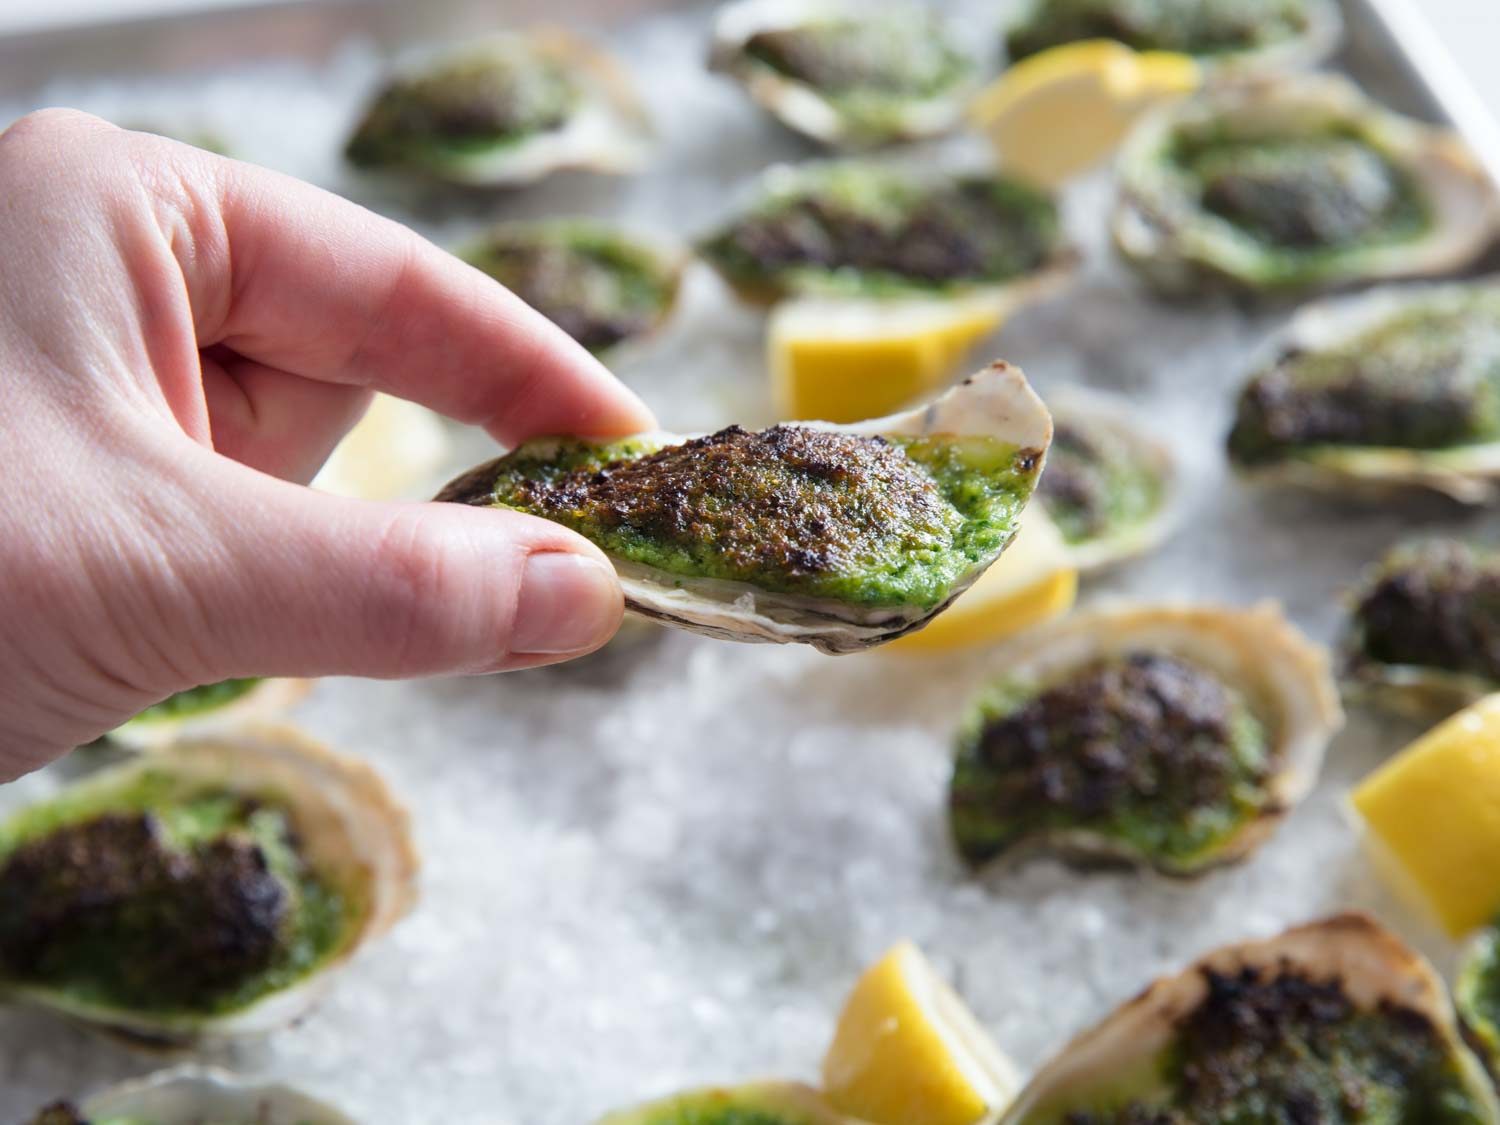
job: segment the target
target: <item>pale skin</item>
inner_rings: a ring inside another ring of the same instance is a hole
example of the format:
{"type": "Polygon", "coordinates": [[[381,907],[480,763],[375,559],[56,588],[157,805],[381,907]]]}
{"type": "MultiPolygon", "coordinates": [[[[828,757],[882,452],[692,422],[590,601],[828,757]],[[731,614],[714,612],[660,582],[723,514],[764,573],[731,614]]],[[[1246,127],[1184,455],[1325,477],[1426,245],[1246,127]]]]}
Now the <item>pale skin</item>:
{"type": "Polygon", "coordinates": [[[237,676],[346,674],[390,678],[503,671],[568,659],[601,646],[619,626],[623,599],[612,569],[594,546],[557,525],[523,515],[444,504],[382,503],[335,498],[304,487],[377,390],[416,401],[511,445],[539,434],[620,435],[654,426],[646,407],[573,341],[493,281],[396,224],[298,181],[69,111],[42,111],[0,133],[0,419],[0,782],[34,769],[180,689],[237,676]]]}

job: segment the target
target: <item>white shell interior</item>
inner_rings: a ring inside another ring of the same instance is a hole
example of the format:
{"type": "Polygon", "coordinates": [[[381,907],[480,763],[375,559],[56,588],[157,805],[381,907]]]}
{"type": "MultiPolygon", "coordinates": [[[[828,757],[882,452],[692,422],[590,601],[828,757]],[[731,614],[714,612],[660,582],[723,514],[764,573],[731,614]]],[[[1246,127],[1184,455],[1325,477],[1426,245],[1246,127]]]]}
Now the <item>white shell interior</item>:
{"type": "Polygon", "coordinates": [[[355,1125],[354,1120],[331,1106],[282,1084],[249,1082],[222,1070],[186,1065],[128,1082],[88,1098],[81,1106],[83,1113],[92,1118],[132,1116],[148,1119],[155,1125],[200,1125],[208,1121],[252,1122],[256,1125],[355,1125]]]}

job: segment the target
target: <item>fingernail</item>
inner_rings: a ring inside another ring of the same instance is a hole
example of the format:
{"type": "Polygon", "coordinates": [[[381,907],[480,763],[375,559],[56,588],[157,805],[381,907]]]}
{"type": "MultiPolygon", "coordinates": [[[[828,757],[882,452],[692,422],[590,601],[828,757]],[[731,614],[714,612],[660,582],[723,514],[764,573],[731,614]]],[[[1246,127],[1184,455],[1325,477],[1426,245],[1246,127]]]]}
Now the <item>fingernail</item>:
{"type": "Polygon", "coordinates": [[[533,553],[525,560],[510,648],[512,654],[554,655],[588,651],[605,641],[618,622],[620,593],[614,573],[608,566],[592,558],[559,552],[533,553]]]}

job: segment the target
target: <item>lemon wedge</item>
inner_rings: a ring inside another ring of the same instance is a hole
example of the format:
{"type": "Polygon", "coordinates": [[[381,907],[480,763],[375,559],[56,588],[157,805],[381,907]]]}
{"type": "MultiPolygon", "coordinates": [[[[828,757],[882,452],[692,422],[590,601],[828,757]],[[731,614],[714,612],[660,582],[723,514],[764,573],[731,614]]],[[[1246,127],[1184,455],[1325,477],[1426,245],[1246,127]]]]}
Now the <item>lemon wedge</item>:
{"type": "Polygon", "coordinates": [[[1052,188],[1099,163],[1113,151],[1137,119],[1155,106],[1176,99],[1198,88],[1202,81],[1201,66],[1188,55],[1159,51],[1140,52],[1113,40],[1088,40],[1051,48],[1016,63],[977,96],[970,109],[971,123],[988,137],[1006,173],[1052,188]]]}
{"type": "Polygon", "coordinates": [[[824,1094],[836,1111],[878,1125],[973,1125],[995,1119],[1019,1089],[1019,1077],[1013,1064],[1003,1056],[956,993],[938,975],[912,942],[902,942],[889,951],[859,979],[847,1000],[822,1067],[824,1094]]]}
{"type": "Polygon", "coordinates": [[[428,486],[450,450],[448,435],[436,415],[419,405],[385,395],[376,395],[364,416],[344,438],[312,483],[321,490],[349,497],[380,500],[407,498],[414,490],[428,486]]]}
{"type": "Polygon", "coordinates": [[[1396,887],[1428,906],[1451,936],[1458,937],[1492,920],[1500,908],[1500,758],[1500,695],[1489,696],[1437,726],[1365,779],[1352,794],[1352,805],[1368,826],[1371,846],[1396,887]]]}
{"type": "Polygon", "coordinates": [[[949,384],[973,344],[999,327],[1007,304],[996,292],[948,298],[851,299],[807,297],[781,303],[772,313],[767,331],[773,395],[781,417],[845,423],[883,416],[918,398],[928,396],[949,384]]]}
{"type": "Polygon", "coordinates": [[[900,652],[934,652],[991,643],[1066,613],[1073,606],[1079,578],[1061,533],[1040,505],[1033,503],[1023,511],[1017,536],[1001,557],[952,605],[922,629],[888,644],[887,649],[900,652]]]}

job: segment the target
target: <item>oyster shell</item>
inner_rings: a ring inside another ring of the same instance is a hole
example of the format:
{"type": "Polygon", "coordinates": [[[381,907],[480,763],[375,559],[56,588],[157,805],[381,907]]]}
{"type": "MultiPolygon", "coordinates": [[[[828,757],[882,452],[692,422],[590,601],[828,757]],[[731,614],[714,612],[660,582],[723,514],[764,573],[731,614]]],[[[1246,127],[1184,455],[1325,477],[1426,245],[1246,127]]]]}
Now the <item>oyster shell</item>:
{"type": "Polygon", "coordinates": [[[624,72],[604,52],[558,28],[540,28],[495,36],[424,59],[392,76],[370,101],[346,148],[346,158],[360,169],[409,171],[463,186],[499,186],[529,183],[560,169],[584,169],[607,173],[633,173],[645,164],[651,133],[640,101],[624,72]]]}
{"type": "Polygon", "coordinates": [[[1351,697],[1422,719],[1448,715],[1500,689],[1500,616],[1500,553],[1455,540],[1435,539],[1397,546],[1372,568],[1349,597],[1350,615],[1341,644],[1345,690],[1351,697]]]}
{"type": "Polygon", "coordinates": [[[1016,297],[1049,290],[1074,271],[1080,255],[1065,241],[1055,200],[1030,186],[986,172],[960,172],[903,168],[870,160],[843,160],[796,167],[774,166],[761,177],[755,197],[736,216],[700,243],[700,251],[742,300],[763,304],[791,295],[876,298],[994,293],[1008,308],[1016,297]]]}
{"type": "Polygon", "coordinates": [[[1366,915],[1348,913],[1296,928],[1270,939],[1228,946],[1212,952],[1175,976],[1163,978],[1069,1044],[1034,1077],[1001,1121],[1001,1125],[1113,1125],[1130,1119],[1174,1124],[1208,1120],[1272,1120],[1262,1114],[1287,1103],[1286,1070],[1306,1079],[1294,1087],[1306,1106],[1305,1120],[1348,1120],[1337,1098],[1373,1096],[1382,1107],[1401,1093],[1407,1096],[1380,1119],[1486,1125],[1500,1120],[1500,1105],[1480,1064],[1464,1044],[1442,982],[1425,960],[1366,915]],[[1300,1023],[1322,1028],[1337,1047],[1337,1030],[1357,1019],[1375,1035],[1393,1037],[1392,1078],[1380,1081],[1380,1056],[1367,1057],[1359,1044],[1345,1044],[1339,1054],[1349,1065],[1335,1075],[1324,1051],[1309,1050],[1300,1023]],[[1206,1098],[1229,1090],[1241,1095],[1243,1115],[1193,1116],[1193,1105],[1173,1105],[1185,1085],[1173,1075],[1175,1053],[1182,1049],[1210,1054],[1200,1071],[1206,1098]],[[1235,1054],[1223,1035],[1205,1036],[1196,1021],[1213,1021],[1232,1036],[1262,1035],[1263,1049],[1235,1054]],[[1132,1097],[1145,1105],[1143,1118],[1117,1116],[1132,1097]],[[1410,1081],[1405,1091],[1391,1083],[1410,1081]]]}
{"type": "Polygon", "coordinates": [[[1150,115],[1127,137],[1118,162],[1120,189],[1111,227],[1117,248],[1150,284],[1167,293],[1190,294],[1215,284],[1255,292],[1295,291],[1392,278],[1431,276],[1453,272],[1476,260],[1495,238],[1495,191],[1456,135],[1394,114],[1371,101],[1343,77],[1320,74],[1219,86],[1150,115]]]}
{"type": "Polygon", "coordinates": [[[705,1088],[671,1096],[631,1109],[610,1113],[598,1121],[596,1125],[676,1125],[689,1122],[744,1121],[760,1125],[861,1125],[857,1121],[837,1114],[816,1090],[803,1084],[786,1082],[760,1082],[732,1087],[705,1088]]]}
{"type": "Polygon", "coordinates": [[[552,439],[526,445],[453,481],[437,499],[483,506],[517,507],[556,519],[600,541],[617,568],[630,612],[730,641],[805,642],[831,654],[858,651],[918,628],[970,586],[1010,542],[1050,441],[1051,420],[1017,368],[996,362],[929,405],[882,419],[845,426],[797,422],[752,435],[735,427],[699,440],[655,433],[603,448],[552,439]],[[585,518],[590,489],[611,489],[610,505],[591,522],[585,518]],[[620,471],[636,461],[646,465],[645,476],[620,471]]]}
{"type": "Polygon", "coordinates": [[[1240,397],[1228,451],[1235,467],[1259,480],[1379,495],[1397,488],[1420,488],[1441,493],[1463,503],[1485,503],[1500,495],[1500,404],[1500,283],[1491,281],[1395,286],[1306,305],[1270,343],[1240,397]]]}
{"type": "Polygon", "coordinates": [[[253,718],[269,718],[290,709],[306,695],[312,686],[312,680],[289,678],[246,678],[205,685],[180,692],[142,712],[105,736],[109,742],[133,750],[159,749],[182,737],[240,723],[253,718]]]}
{"type": "Polygon", "coordinates": [[[1037,496],[1062,534],[1074,566],[1081,571],[1098,571],[1154,550],[1169,535],[1176,518],[1177,467],[1168,446],[1146,431],[1124,404],[1097,394],[1069,390],[1047,399],[1054,421],[1054,438],[1037,496]]]}
{"type": "Polygon", "coordinates": [[[874,6],[847,0],[740,0],[721,9],[716,22],[710,67],[739,79],[753,99],[794,130],[820,142],[840,148],[866,148],[941,135],[955,128],[977,83],[976,63],[953,43],[942,23],[923,7],[889,0],[874,6]]]}
{"type": "Polygon", "coordinates": [[[415,899],[416,860],[406,814],[374,772],[361,761],[338,755],[287,727],[251,726],[179,741],[160,752],[94,775],[0,824],[0,898],[22,906],[0,913],[0,993],[148,1043],[179,1045],[264,1033],[292,1022],[310,1009],[334,970],[405,915],[415,899]],[[103,946],[117,952],[103,963],[90,954],[103,946]]]}
{"type": "Polygon", "coordinates": [[[1032,0],[1006,32],[1007,55],[1014,61],[1062,44],[1097,38],[1115,39],[1139,51],[1172,51],[1191,55],[1215,77],[1233,77],[1311,67],[1325,60],[1337,47],[1343,35],[1343,20],[1336,0],[1146,0],[1032,0]]]}
{"type": "Polygon", "coordinates": [[[1084,860],[1103,859],[1148,865],[1168,875],[1183,876],[1247,857],[1310,790],[1321,768],[1325,747],[1343,721],[1326,654],[1295,630],[1274,605],[1267,603],[1245,610],[1212,607],[1148,606],[1083,613],[1008,643],[994,655],[1003,675],[976,703],[960,730],[949,812],[955,841],[964,858],[975,865],[1041,848],[1084,860]],[[1135,695],[1156,701],[1147,717],[1124,706],[1135,695]],[[1102,711],[1110,737],[1098,737],[1102,711]]]}
{"type": "Polygon", "coordinates": [[[594,219],[556,219],[531,222],[504,222],[458,252],[460,257],[500,282],[564,330],[597,357],[617,359],[620,349],[651,335],[665,323],[676,302],[686,261],[684,252],[641,238],[594,219]]]}
{"type": "Polygon", "coordinates": [[[254,1083],[217,1069],[185,1065],[115,1086],[87,1099],[77,1111],[64,1102],[43,1113],[31,1125],[181,1125],[201,1125],[210,1121],[224,1125],[355,1125],[353,1119],[331,1107],[284,1085],[254,1083]]]}

